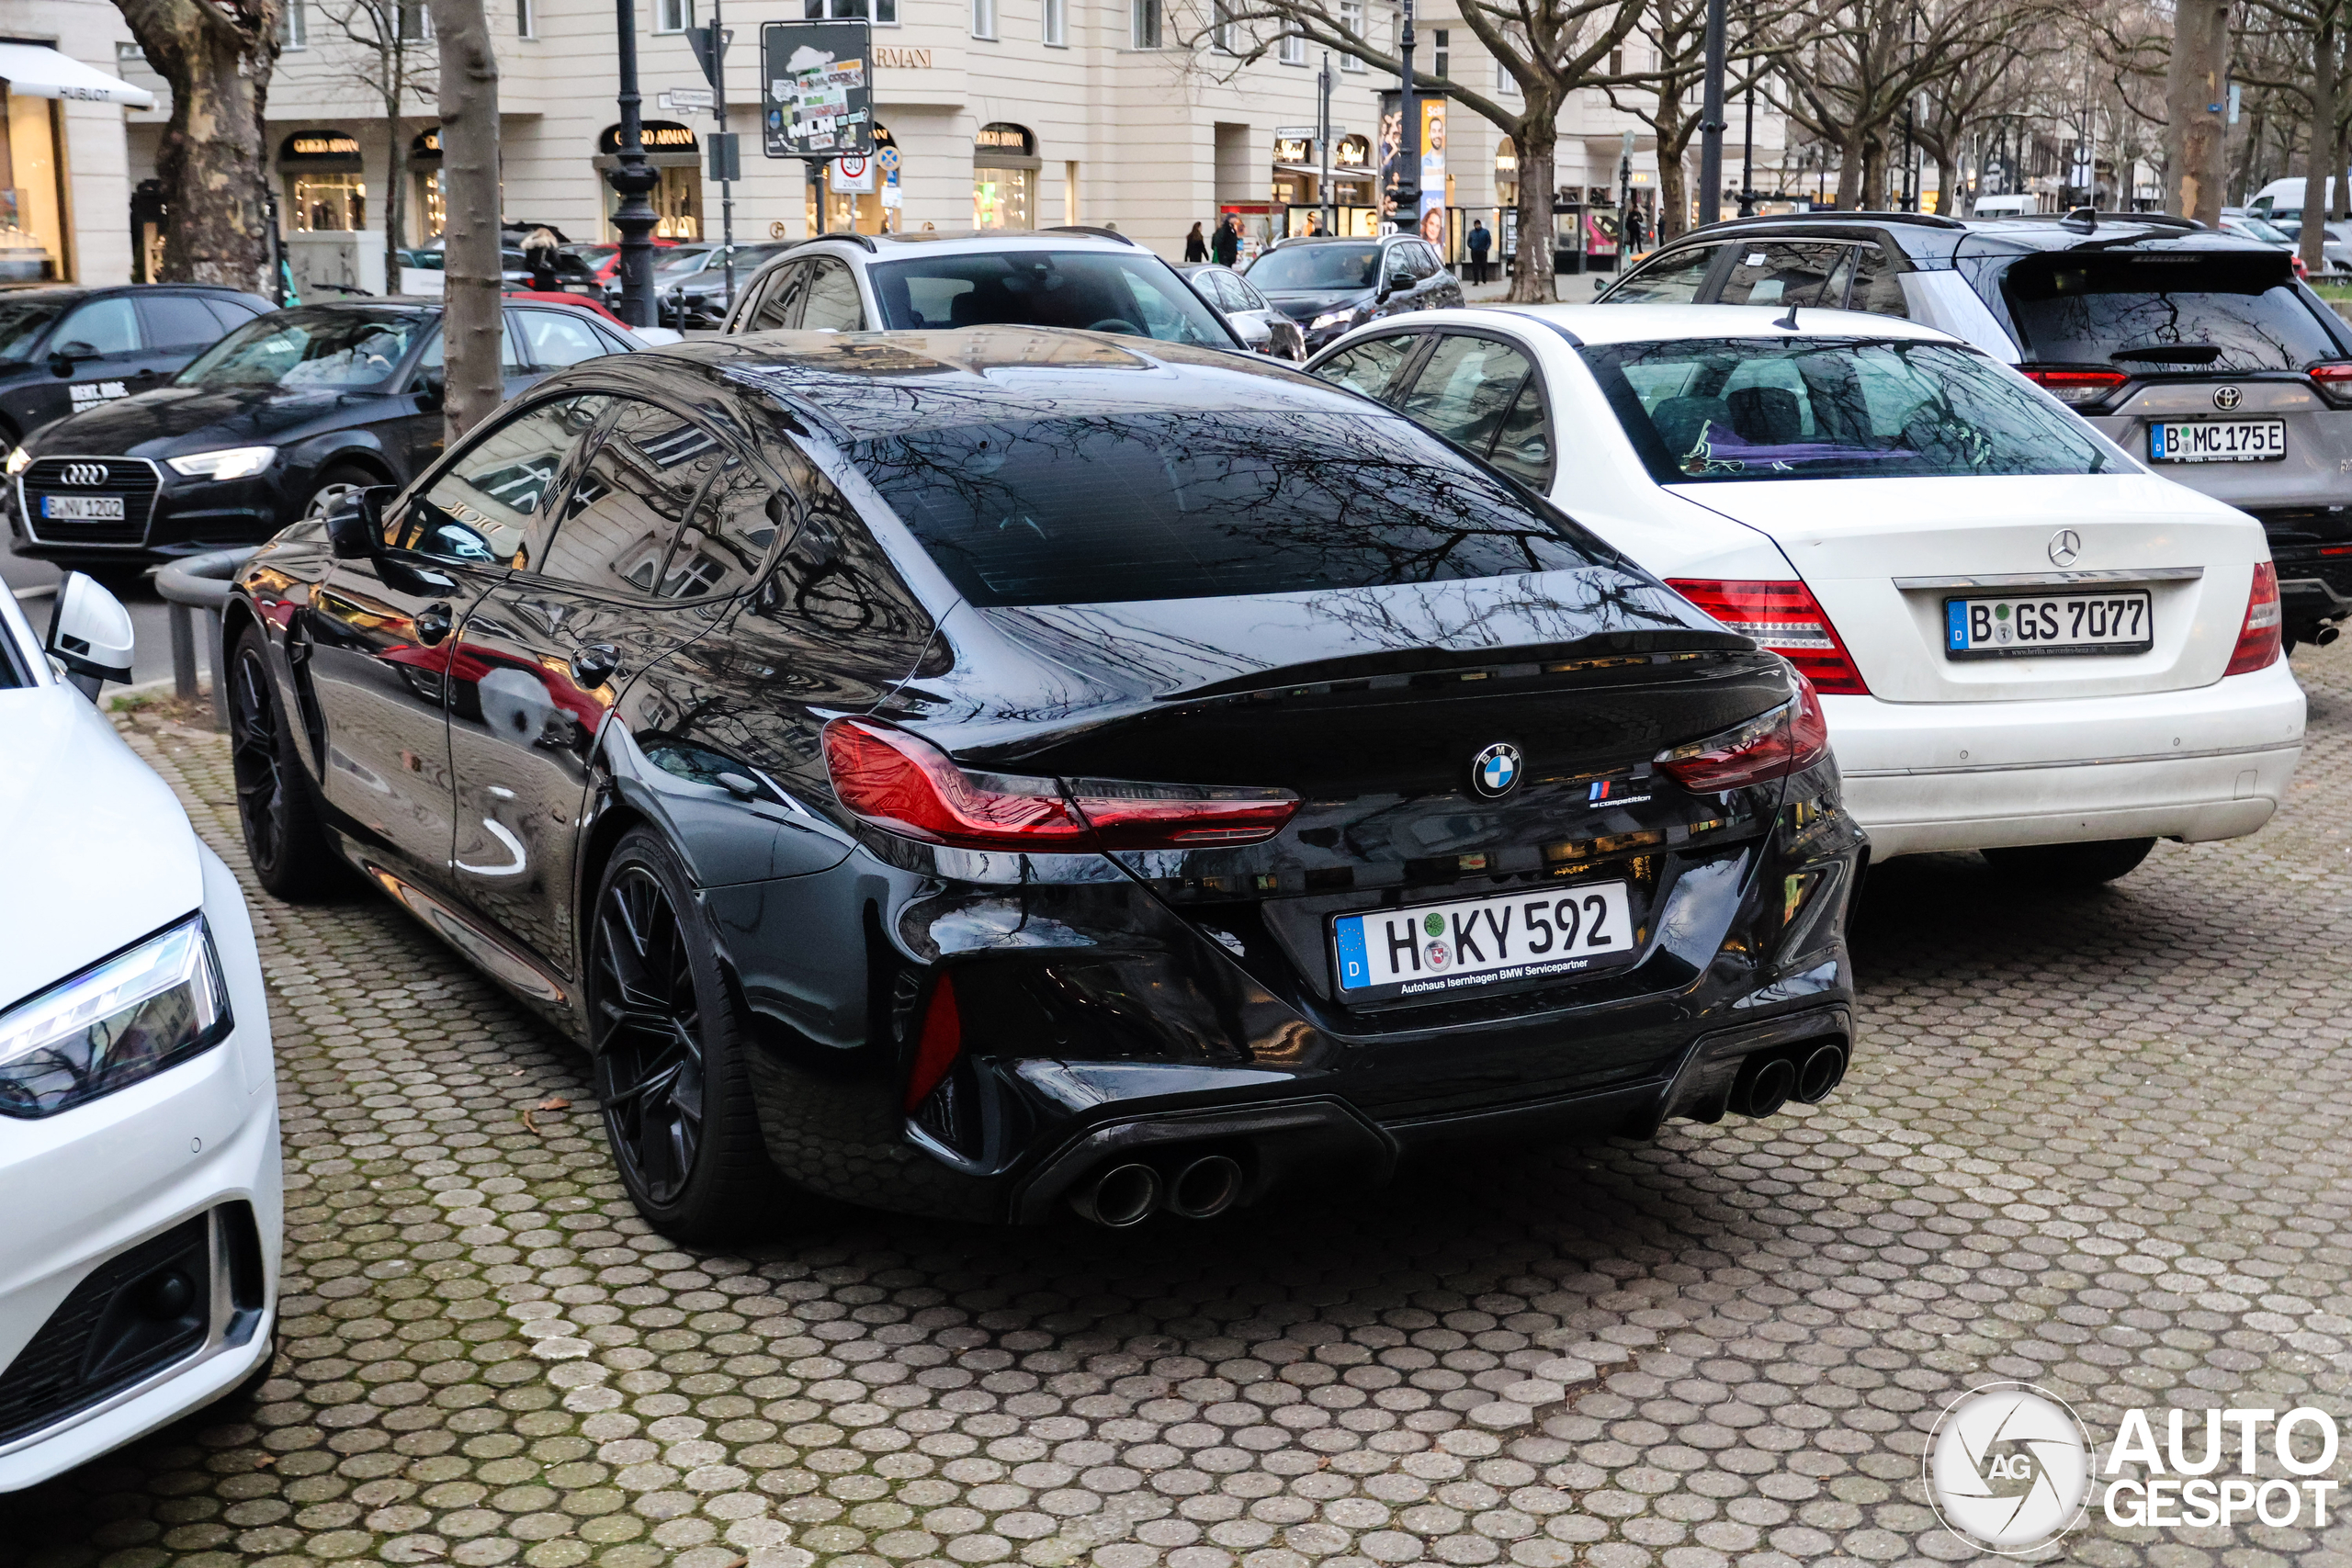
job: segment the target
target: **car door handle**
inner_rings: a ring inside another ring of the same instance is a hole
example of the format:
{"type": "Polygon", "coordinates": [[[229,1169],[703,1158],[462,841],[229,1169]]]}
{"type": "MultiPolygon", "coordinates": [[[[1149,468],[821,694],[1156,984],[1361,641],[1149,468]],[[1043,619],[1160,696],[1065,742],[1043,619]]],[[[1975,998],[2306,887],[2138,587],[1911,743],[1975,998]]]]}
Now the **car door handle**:
{"type": "Polygon", "coordinates": [[[609,644],[592,644],[582,647],[572,657],[569,664],[575,681],[583,690],[593,690],[606,683],[619,669],[619,654],[617,649],[609,644]]]}
{"type": "Polygon", "coordinates": [[[426,647],[435,646],[448,636],[454,626],[450,605],[445,602],[430,604],[420,611],[413,619],[413,629],[418,641],[426,647]]]}

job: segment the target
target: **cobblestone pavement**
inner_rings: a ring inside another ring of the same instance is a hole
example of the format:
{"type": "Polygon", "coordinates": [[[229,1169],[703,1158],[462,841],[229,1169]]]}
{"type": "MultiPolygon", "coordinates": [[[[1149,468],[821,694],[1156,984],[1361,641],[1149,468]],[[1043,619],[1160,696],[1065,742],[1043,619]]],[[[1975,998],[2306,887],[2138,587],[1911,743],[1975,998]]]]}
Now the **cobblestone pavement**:
{"type": "MultiPolygon", "coordinates": [[[[1419,1561],[1679,1568],[1965,1560],[1926,1506],[1918,1455],[1939,1409],[1975,1381],[2026,1378],[2071,1400],[2102,1438],[2128,1407],[2320,1404],[2346,1413],[2352,1334],[2345,913],[2352,893],[2352,648],[2297,659],[2312,697],[2312,738],[2288,811],[2252,840],[2159,852],[2116,890],[2066,898],[2025,895],[1966,856],[1895,864],[1861,923],[1862,1052],[1849,1083],[1826,1106],[1629,1143],[1490,1153],[1424,1165],[1376,1197],[1123,1232],[972,1230],[852,1212],[752,1254],[689,1254],[647,1231],[610,1178],[581,1061],[387,904],[368,897],[298,913],[252,895],[277,1005],[290,1209],[281,1355],[256,1404],[196,1417],[0,1507],[0,1556],[41,1567],[372,1562],[716,1567],[925,1562],[1271,1568],[1419,1561]]],[[[2182,1568],[2352,1563],[2352,1530],[2115,1529],[2094,1516],[2064,1561],[2182,1568]]],[[[237,864],[225,750],[215,738],[149,726],[136,739],[237,864]]]]}

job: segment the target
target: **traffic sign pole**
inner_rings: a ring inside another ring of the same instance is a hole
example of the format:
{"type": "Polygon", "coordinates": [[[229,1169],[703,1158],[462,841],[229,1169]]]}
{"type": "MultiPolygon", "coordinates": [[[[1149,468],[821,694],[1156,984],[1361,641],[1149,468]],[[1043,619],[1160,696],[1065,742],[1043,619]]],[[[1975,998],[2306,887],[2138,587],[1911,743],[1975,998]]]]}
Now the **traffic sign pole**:
{"type": "Polygon", "coordinates": [[[735,300],[732,183],[741,172],[737,152],[728,130],[724,59],[732,37],[723,27],[721,0],[712,0],[710,23],[707,28],[689,29],[689,42],[712,88],[715,120],[710,172],[721,184],[723,292],[729,312],[735,300]]]}

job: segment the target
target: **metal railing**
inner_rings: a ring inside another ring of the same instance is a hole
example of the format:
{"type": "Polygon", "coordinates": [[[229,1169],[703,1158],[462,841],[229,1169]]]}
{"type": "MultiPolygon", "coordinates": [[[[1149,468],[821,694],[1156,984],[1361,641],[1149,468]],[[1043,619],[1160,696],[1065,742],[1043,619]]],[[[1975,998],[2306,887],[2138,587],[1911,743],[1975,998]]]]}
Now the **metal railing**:
{"type": "Polygon", "coordinates": [[[258,547],[243,547],[178,558],[163,566],[154,575],[155,589],[169,605],[175,695],[184,701],[197,696],[199,687],[196,652],[198,612],[203,613],[212,672],[213,728],[227,729],[227,689],[225,654],[222,647],[224,610],[234,574],[255,554],[258,547]]]}

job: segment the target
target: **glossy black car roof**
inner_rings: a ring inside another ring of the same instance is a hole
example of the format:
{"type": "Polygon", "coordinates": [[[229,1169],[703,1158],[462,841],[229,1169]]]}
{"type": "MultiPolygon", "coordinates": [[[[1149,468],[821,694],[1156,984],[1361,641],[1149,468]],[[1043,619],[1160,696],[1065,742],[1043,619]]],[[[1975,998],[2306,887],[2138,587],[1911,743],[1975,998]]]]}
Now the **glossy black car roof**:
{"type": "Polygon", "coordinates": [[[1248,410],[1260,413],[1368,412],[1363,400],[1295,370],[1240,355],[1133,336],[1015,325],[995,325],[934,332],[882,333],[763,333],[692,342],[620,361],[589,362],[559,380],[675,373],[695,366],[701,376],[773,397],[839,440],[860,440],[912,430],[980,422],[1095,414],[1248,410]]]}

